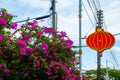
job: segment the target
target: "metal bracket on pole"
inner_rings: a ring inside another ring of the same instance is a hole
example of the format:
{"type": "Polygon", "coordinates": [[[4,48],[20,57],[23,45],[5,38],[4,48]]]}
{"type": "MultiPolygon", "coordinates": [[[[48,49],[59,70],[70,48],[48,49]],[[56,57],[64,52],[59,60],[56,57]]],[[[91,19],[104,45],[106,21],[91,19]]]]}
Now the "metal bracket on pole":
{"type": "MultiPolygon", "coordinates": [[[[29,20],[35,20],[33,19],[37,20],[44,19],[50,17],[50,15],[45,15],[47,16],[43,16],[34,18],[30,18],[29,20]]],[[[20,20],[22,21],[18,21],[15,23],[19,23],[27,21],[28,20],[20,20]]]]}

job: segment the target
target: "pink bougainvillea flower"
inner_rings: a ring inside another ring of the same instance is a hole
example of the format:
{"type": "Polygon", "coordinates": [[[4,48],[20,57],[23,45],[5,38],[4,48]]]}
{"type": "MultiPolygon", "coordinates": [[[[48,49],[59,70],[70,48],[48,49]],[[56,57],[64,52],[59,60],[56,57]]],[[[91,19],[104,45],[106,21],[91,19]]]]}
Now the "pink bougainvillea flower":
{"type": "Polygon", "coordinates": [[[21,47],[24,48],[28,45],[27,44],[24,40],[19,40],[19,42],[18,40],[16,44],[21,47]]]}
{"type": "Polygon", "coordinates": [[[26,76],[28,76],[28,72],[27,72],[23,74],[25,75],[24,76],[28,77],[26,76]]]}
{"type": "Polygon", "coordinates": [[[35,20],[32,22],[28,22],[28,26],[29,24],[28,28],[33,29],[35,29],[37,26],[37,21],[35,20]]]}
{"type": "Polygon", "coordinates": [[[40,60],[36,60],[36,67],[40,67],[40,60]]]}
{"type": "Polygon", "coordinates": [[[48,48],[48,44],[43,41],[42,44],[44,54],[49,53],[50,52],[48,48]]]}
{"type": "Polygon", "coordinates": [[[39,70],[40,70],[40,64],[41,66],[40,61],[41,60],[36,60],[36,69],[39,70]]]}
{"type": "Polygon", "coordinates": [[[33,49],[39,49],[39,46],[37,45],[33,47],[35,48],[33,49]]]}
{"type": "Polygon", "coordinates": [[[8,26],[6,19],[2,18],[0,18],[0,25],[3,26],[8,26]]]}
{"type": "Polygon", "coordinates": [[[60,35],[61,37],[65,37],[67,35],[66,32],[62,31],[61,30],[60,35]]]}
{"type": "Polygon", "coordinates": [[[3,40],[4,38],[2,34],[0,34],[0,40],[3,40]]]}
{"type": "Polygon", "coordinates": [[[70,45],[68,45],[68,49],[71,49],[73,47],[70,45]]]}
{"type": "Polygon", "coordinates": [[[42,37],[40,36],[42,36],[42,32],[40,31],[38,31],[38,36],[42,37]]]}
{"type": "Polygon", "coordinates": [[[5,16],[6,18],[10,18],[11,16],[9,13],[5,13],[5,16]]]}
{"type": "Polygon", "coordinates": [[[43,50],[44,54],[46,54],[50,52],[49,49],[45,49],[43,50]]]}
{"type": "Polygon", "coordinates": [[[14,58],[16,56],[18,55],[15,53],[13,53],[14,58]]]}
{"type": "Polygon", "coordinates": [[[29,47],[28,49],[27,47],[27,52],[33,53],[31,52],[33,52],[33,48],[29,47]]]}
{"type": "Polygon", "coordinates": [[[37,21],[35,20],[32,22],[28,22],[28,26],[29,25],[37,24],[37,21]]]}
{"type": "Polygon", "coordinates": [[[57,32],[51,28],[43,27],[45,33],[47,33],[51,34],[55,32],[57,32]]]}
{"type": "Polygon", "coordinates": [[[2,16],[2,11],[0,11],[0,16],[2,16]]]}
{"type": "Polygon", "coordinates": [[[33,60],[34,58],[34,54],[32,54],[29,56],[29,60],[33,60]]]}
{"type": "Polygon", "coordinates": [[[14,23],[13,23],[9,26],[13,29],[17,29],[18,24],[16,22],[14,23]]]}
{"type": "Polygon", "coordinates": [[[73,41],[68,38],[67,43],[67,44],[72,45],[73,43],[73,41]]]}
{"type": "Polygon", "coordinates": [[[65,65],[64,68],[67,74],[69,75],[71,71],[70,72],[70,68],[69,70],[65,65]]]}
{"type": "Polygon", "coordinates": [[[3,65],[3,64],[0,63],[0,69],[2,69],[3,65]]]}
{"type": "Polygon", "coordinates": [[[24,28],[26,26],[23,24],[22,23],[21,28],[24,28]]]}
{"type": "Polygon", "coordinates": [[[27,55],[26,48],[22,48],[20,52],[21,57],[22,56],[27,55]]]}
{"type": "Polygon", "coordinates": [[[27,34],[22,38],[25,40],[30,41],[30,36],[31,35],[27,34]]]}
{"type": "Polygon", "coordinates": [[[3,69],[3,74],[7,74],[10,73],[10,70],[6,68],[7,69],[3,69]]]}
{"type": "Polygon", "coordinates": [[[43,41],[42,43],[42,47],[46,49],[48,49],[48,44],[43,41]]]}

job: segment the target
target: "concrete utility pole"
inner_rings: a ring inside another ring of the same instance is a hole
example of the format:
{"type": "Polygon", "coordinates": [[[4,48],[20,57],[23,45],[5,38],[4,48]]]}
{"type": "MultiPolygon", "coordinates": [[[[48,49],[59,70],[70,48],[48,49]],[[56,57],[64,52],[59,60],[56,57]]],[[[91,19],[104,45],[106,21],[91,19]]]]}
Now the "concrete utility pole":
{"type": "Polygon", "coordinates": [[[97,53],[97,80],[101,80],[101,56],[100,58],[99,53],[97,53]]]}
{"type": "Polygon", "coordinates": [[[81,45],[82,41],[81,40],[81,34],[82,30],[81,27],[82,23],[81,25],[82,15],[82,0],[79,0],[79,60],[80,58],[79,63],[80,76],[80,80],[82,80],[82,50],[81,47],[82,49],[81,45]]]}
{"type": "MultiPolygon", "coordinates": [[[[100,58],[98,51],[97,53],[97,80],[101,80],[101,56],[100,58]]],[[[97,24],[98,24],[96,28],[102,28],[103,23],[102,20],[103,16],[103,12],[104,11],[100,10],[98,11],[97,12],[97,17],[98,19],[97,24]]]]}
{"type": "Polygon", "coordinates": [[[52,14],[52,25],[53,29],[57,30],[56,29],[56,5],[55,7],[56,0],[52,0],[52,8],[51,6],[52,14]]]}

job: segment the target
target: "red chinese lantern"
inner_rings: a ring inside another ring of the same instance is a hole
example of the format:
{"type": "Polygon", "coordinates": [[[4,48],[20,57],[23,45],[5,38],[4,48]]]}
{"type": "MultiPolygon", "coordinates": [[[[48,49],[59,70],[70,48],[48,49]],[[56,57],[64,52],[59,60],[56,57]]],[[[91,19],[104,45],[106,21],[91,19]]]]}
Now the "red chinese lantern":
{"type": "Polygon", "coordinates": [[[114,44],[115,43],[115,39],[113,35],[111,33],[107,32],[105,32],[102,28],[98,28],[95,30],[97,31],[89,35],[86,41],[87,45],[91,48],[98,51],[99,55],[102,56],[102,52],[107,49],[111,48],[114,44]]]}

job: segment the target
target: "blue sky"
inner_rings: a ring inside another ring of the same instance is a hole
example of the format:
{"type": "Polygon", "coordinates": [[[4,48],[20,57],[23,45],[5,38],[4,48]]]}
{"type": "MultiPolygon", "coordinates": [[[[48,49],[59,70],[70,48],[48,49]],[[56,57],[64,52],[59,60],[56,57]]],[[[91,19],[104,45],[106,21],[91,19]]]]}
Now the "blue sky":
{"type": "MultiPolygon", "coordinates": [[[[18,16],[18,17],[15,18],[14,21],[18,21],[26,19],[29,17],[33,18],[36,17],[43,16],[49,14],[49,9],[51,5],[50,2],[50,0],[0,0],[0,8],[5,8],[11,13],[18,16]]],[[[79,35],[78,18],[78,4],[79,0],[55,0],[57,1],[56,6],[56,10],[58,14],[58,30],[61,31],[66,31],[69,37],[74,41],[74,45],[78,45],[79,41],[79,35]]],[[[101,5],[102,9],[104,12],[105,24],[106,22],[107,30],[105,27],[105,31],[106,30],[113,34],[120,33],[120,14],[119,16],[120,10],[120,0],[100,0],[101,5]]],[[[97,63],[97,58],[96,51],[92,50],[91,49],[87,47],[83,47],[82,50],[83,54],[82,55],[82,61],[83,69],[95,69],[97,66],[96,61],[97,63]]],[[[84,8],[82,8],[82,37],[84,37],[88,32],[88,35],[87,36],[95,30],[91,23],[90,22],[85,12],[84,8]],[[91,26],[93,28],[90,30],[91,26]]],[[[114,52],[113,54],[117,57],[118,61],[120,61],[120,35],[116,36],[115,35],[116,42],[111,51],[115,51],[114,52]]],[[[103,67],[107,66],[105,64],[106,59],[115,64],[113,59],[111,55],[109,50],[107,50],[103,52],[102,63],[103,67]]],[[[84,4],[94,23],[93,17],[89,7],[88,6],[87,0],[83,0],[84,4]]],[[[47,26],[51,26],[51,18],[47,19],[45,19],[45,21],[39,24],[42,26],[42,25],[47,26]]],[[[82,40],[82,45],[86,45],[85,40],[82,40]]],[[[110,63],[108,63],[109,68],[114,66],[110,63]]]]}

